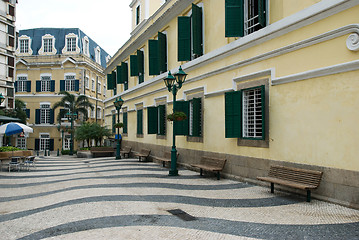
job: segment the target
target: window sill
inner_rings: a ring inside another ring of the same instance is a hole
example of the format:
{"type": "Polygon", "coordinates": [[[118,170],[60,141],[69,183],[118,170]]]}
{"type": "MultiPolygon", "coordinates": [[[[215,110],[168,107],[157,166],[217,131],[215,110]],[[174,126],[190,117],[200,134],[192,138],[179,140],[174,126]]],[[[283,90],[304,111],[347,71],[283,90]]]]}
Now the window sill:
{"type": "Polygon", "coordinates": [[[142,134],[136,134],[136,137],[139,138],[144,138],[144,135],[142,134]]]}
{"type": "Polygon", "coordinates": [[[156,139],[166,139],[166,135],[156,135],[156,139]]]}
{"type": "Polygon", "coordinates": [[[269,141],[267,139],[263,140],[241,139],[239,138],[237,141],[237,146],[241,146],[254,147],[265,148],[269,148],[269,141]]]}
{"type": "Polygon", "coordinates": [[[200,137],[187,136],[187,142],[196,142],[203,143],[203,137],[202,136],[200,137]]]}

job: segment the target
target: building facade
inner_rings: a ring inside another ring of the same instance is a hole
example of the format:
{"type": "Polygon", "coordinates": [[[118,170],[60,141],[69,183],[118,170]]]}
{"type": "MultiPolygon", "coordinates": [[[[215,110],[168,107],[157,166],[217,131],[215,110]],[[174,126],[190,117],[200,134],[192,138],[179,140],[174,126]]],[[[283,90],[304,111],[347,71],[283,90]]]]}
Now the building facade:
{"type": "MultiPolygon", "coordinates": [[[[107,88],[104,73],[106,62],[110,57],[101,47],[88,36],[78,28],[40,28],[36,29],[21,30],[19,33],[18,44],[16,50],[16,68],[17,68],[15,85],[16,93],[16,98],[20,99],[26,103],[26,112],[28,116],[28,125],[34,128],[34,132],[28,138],[18,136],[16,144],[18,147],[32,149],[41,151],[46,149],[53,150],[61,149],[69,150],[70,146],[70,124],[67,119],[63,119],[59,122],[56,118],[62,109],[52,109],[54,104],[59,101],[64,96],[59,94],[60,91],[67,91],[72,94],[79,95],[86,95],[94,106],[94,110],[89,109],[88,116],[89,120],[103,124],[103,114],[104,108],[103,101],[106,97],[106,92],[107,88]],[[60,122],[62,127],[58,128],[60,122]]],[[[84,115],[78,119],[75,125],[80,125],[84,115]]],[[[78,149],[76,140],[74,143],[74,150],[78,149]]]]}
{"type": "Polygon", "coordinates": [[[16,13],[16,8],[17,0],[1,0],[0,3],[0,93],[5,99],[0,106],[2,108],[14,108],[14,85],[15,63],[15,44],[16,33],[15,29],[16,13]]]}
{"type": "Polygon", "coordinates": [[[108,77],[108,87],[111,93],[105,101],[105,117],[108,125],[116,121],[116,111],[112,103],[120,95],[124,101],[120,118],[124,123],[122,144],[131,146],[138,151],[143,147],[151,149],[151,155],[162,156],[165,151],[170,151],[172,143],[172,123],[165,120],[167,114],[172,112],[173,98],[164,85],[169,70],[173,73],[177,73],[180,65],[189,76],[177,94],[178,110],[184,111],[188,116],[187,120],[178,125],[176,143],[180,164],[187,165],[198,162],[203,155],[227,158],[224,175],[260,184],[255,177],[267,175],[270,165],[278,164],[323,171],[324,175],[319,189],[312,193],[315,197],[359,208],[359,162],[357,158],[359,151],[356,143],[359,138],[359,115],[357,108],[359,101],[359,51],[359,2],[355,0],[306,0],[298,1],[276,0],[171,0],[162,2],[155,12],[145,20],[136,17],[136,7],[151,9],[151,1],[133,1],[131,5],[133,14],[133,32],[128,42],[122,46],[110,61],[105,71],[108,77]]]}

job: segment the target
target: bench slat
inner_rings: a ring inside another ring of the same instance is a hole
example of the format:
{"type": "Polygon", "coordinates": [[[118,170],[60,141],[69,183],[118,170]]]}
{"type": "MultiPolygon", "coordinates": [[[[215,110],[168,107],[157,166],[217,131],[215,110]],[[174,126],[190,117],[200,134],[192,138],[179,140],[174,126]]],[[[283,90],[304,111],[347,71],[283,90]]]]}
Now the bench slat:
{"type": "Polygon", "coordinates": [[[222,171],[225,165],[226,161],[226,159],[215,158],[204,156],[201,159],[199,164],[191,164],[192,167],[195,167],[200,168],[200,175],[202,175],[202,170],[212,171],[217,172],[217,178],[219,181],[220,177],[220,171],[222,171]]]}

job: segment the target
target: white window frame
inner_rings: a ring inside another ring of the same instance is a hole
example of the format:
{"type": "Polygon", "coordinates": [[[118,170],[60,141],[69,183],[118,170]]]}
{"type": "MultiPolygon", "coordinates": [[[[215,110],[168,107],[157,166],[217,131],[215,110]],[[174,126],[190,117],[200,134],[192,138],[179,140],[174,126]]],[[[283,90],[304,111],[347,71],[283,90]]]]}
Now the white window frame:
{"type": "Polygon", "coordinates": [[[62,48],[62,53],[65,54],[76,54],[80,53],[80,49],[78,45],[78,37],[77,35],[73,33],[70,33],[65,36],[65,45],[63,49],[62,48]]]}
{"type": "Polygon", "coordinates": [[[86,35],[82,40],[83,44],[83,54],[89,57],[90,57],[89,50],[89,39],[86,35]]]}
{"type": "Polygon", "coordinates": [[[71,134],[64,134],[63,143],[63,149],[66,150],[70,150],[71,138],[71,134]]]}
{"type": "Polygon", "coordinates": [[[50,122],[50,117],[51,107],[50,103],[41,103],[40,106],[40,124],[49,124],[50,122]]]}
{"type": "Polygon", "coordinates": [[[28,76],[26,75],[17,75],[17,92],[27,92],[27,86],[28,76]]]}
{"type": "Polygon", "coordinates": [[[20,53],[28,53],[29,51],[29,39],[19,39],[19,43],[20,53]]]}
{"type": "Polygon", "coordinates": [[[100,95],[101,93],[101,83],[99,80],[97,83],[97,91],[100,95]]]}
{"type": "Polygon", "coordinates": [[[72,73],[67,73],[69,74],[65,74],[65,91],[75,91],[75,86],[76,74],[72,73]]]}
{"type": "Polygon", "coordinates": [[[242,129],[242,136],[245,138],[262,138],[262,117],[263,119],[262,112],[262,100],[261,89],[259,86],[258,88],[248,89],[242,91],[242,129]]]}
{"type": "Polygon", "coordinates": [[[48,133],[39,133],[40,137],[39,150],[42,151],[46,150],[50,148],[50,134],[48,133]]]}
{"type": "Polygon", "coordinates": [[[92,83],[91,90],[94,91],[95,91],[95,85],[96,87],[95,81],[94,77],[93,79],[92,77],[92,83]]]}
{"type": "Polygon", "coordinates": [[[101,107],[98,107],[97,110],[97,119],[101,119],[101,113],[102,111],[101,107]]]}
{"type": "Polygon", "coordinates": [[[258,17],[258,12],[256,13],[251,13],[250,9],[249,8],[251,4],[255,4],[253,2],[257,1],[255,0],[245,0],[244,3],[244,35],[248,35],[256,31],[259,31],[254,29],[258,24],[259,26],[258,17]],[[254,15],[255,14],[257,15],[254,15]]]}
{"type": "Polygon", "coordinates": [[[48,74],[39,76],[41,77],[41,92],[51,92],[51,84],[52,76],[48,74]]]}
{"type": "Polygon", "coordinates": [[[55,47],[55,37],[49,34],[45,34],[47,35],[42,36],[42,45],[38,52],[40,56],[41,55],[53,55],[57,53],[57,51],[55,47]],[[52,50],[50,51],[45,51],[45,39],[46,41],[51,40],[51,45],[46,45],[46,50],[52,50]],[[51,49],[48,49],[49,48],[51,49]]]}
{"type": "Polygon", "coordinates": [[[101,50],[99,46],[98,46],[94,49],[95,51],[95,59],[96,63],[100,64],[101,66],[101,50]]]}
{"type": "Polygon", "coordinates": [[[87,74],[85,77],[85,85],[86,89],[87,89],[91,88],[89,86],[89,77],[87,74]]]}
{"type": "Polygon", "coordinates": [[[18,39],[18,48],[17,48],[15,53],[18,55],[23,56],[32,55],[33,51],[31,48],[32,39],[29,36],[25,35],[21,35],[18,39]],[[26,50],[28,51],[22,51],[21,46],[21,42],[23,41],[27,41],[27,48],[26,50]]]}
{"type": "Polygon", "coordinates": [[[27,143],[26,139],[27,141],[27,138],[25,136],[21,137],[18,135],[16,141],[16,147],[22,149],[26,149],[27,143]]]}
{"type": "Polygon", "coordinates": [[[107,89],[105,88],[107,88],[105,84],[103,87],[103,96],[106,97],[106,93],[107,89]]]}

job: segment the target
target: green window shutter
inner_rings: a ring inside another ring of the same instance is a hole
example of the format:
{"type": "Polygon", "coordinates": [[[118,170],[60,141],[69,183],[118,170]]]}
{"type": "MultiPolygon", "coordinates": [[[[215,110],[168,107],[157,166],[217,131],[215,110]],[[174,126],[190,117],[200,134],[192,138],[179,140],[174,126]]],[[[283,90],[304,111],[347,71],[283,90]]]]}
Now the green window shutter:
{"type": "Polygon", "coordinates": [[[202,129],[201,126],[202,115],[201,102],[201,98],[195,98],[192,100],[193,108],[193,117],[192,115],[193,121],[192,132],[192,136],[201,136],[202,129]]]}
{"type": "Polygon", "coordinates": [[[60,80],[60,91],[65,91],[65,80],[60,80]]]}
{"type": "Polygon", "coordinates": [[[225,0],[225,37],[235,37],[244,36],[244,4],[243,0],[225,0]]]}
{"type": "Polygon", "coordinates": [[[121,79],[124,83],[128,82],[128,64],[124,62],[122,62],[121,65],[121,79]]]}
{"type": "Polygon", "coordinates": [[[137,110],[137,134],[143,134],[143,110],[141,109],[142,110],[137,110]]]}
{"type": "Polygon", "coordinates": [[[161,105],[159,106],[158,107],[158,119],[159,117],[158,124],[158,135],[166,135],[166,107],[165,105],[161,105]]]}
{"type": "Polygon", "coordinates": [[[186,17],[180,16],[182,17],[178,17],[178,61],[190,61],[191,59],[191,19],[190,17],[186,17]]]}
{"type": "Polygon", "coordinates": [[[124,85],[124,89],[125,91],[128,90],[128,82],[125,82],[124,85]]]}
{"type": "Polygon", "coordinates": [[[112,133],[116,133],[116,129],[114,125],[116,122],[116,114],[113,114],[112,117],[112,133]]]}
{"type": "Polygon", "coordinates": [[[158,51],[159,57],[159,69],[160,73],[163,73],[167,71],[167,44],[166,35],[160,32],[158,32],[158,43],[159,53],[158,51]]]}
{"type": "Polygon", "coordinates": [[[225,137],[228,138],[240,138],[242,135],[242,92],[240,91],[236,91],[234,92],[229,92],[225,93],[225,137]]]}
{"type": "Polygon", "coordinates": [[[157,134],[158,128],[158,116],[157,107],[148,107],[147,110],[147,118],[148,130],[148,134],[157,134]]]}
{"type": "Polygon", "coordinates": [[[121,72],[122,71],[121,68],[122,70],[121,66],[117,66],[116,68],[116,72],[118,73],[116,77],[117,83],[118,84],[122,84],[124,83],[124,79],[122,79],[121,72]]]}
{"type": "Polygon", "coordinates": [[[79,91],[79,80],[75,80],[75,91],[79,91]]]}
{"type": "Polygon", "coordinates": [[[266,0],[258,0],[258,21],[261,26],[264,27],[266,26],[266,0]]]}
{"type": "Polygon", "coordinates": [[[139,50],[137,50],[137,57],[138,67],[139,79],[139,83],[145,82],[144,81],[144,55],[143,51],[139,50]]]}
{"type": "Polygon", "coordinates": [[[138,76],[138,65],[137,56],[135,55],[130,55],[130,76],[138,76]]]}
{"type": "Polygon", "coordinates": [[[159,75],[159,67],[158,44],[158,40],[150,40],[148,41],[149,45],[149,75],[159,75]]]}
{"type": "Polygon", "coordinates": [[[192,37],[193,53],[200,56],[203,55],[203,38],[202,15],[202,8],[194,4],[192,4],[192,37]]]}
{"type": "Polygon", "coordinates": [[[188,119],[189,113],[189,102],[187,101],[176,101],[176,110],[174,111],[180,111],[184,112],[187,116],[187,119],[186,119],[182,121],[174,121],[176,135],[188,135],[189,133],[189,117],[188,119]]]}
{"type": "Polygon", "coordinates": [[[114,88],[112,81],[112,74],[107,74],[107,89],[110,90],[114,88]]]}
{"type": "Polygon", "coordinates": [[[262,138],[260,139],[264,140],[265,138],[265,116],[266,118],[265,113],[265,85],[262,85],[260,86],[261,90],[261,104],[262,120],[262,138]]]}
{"type": "Polygon", "coordinates": [[[115,71],[112,71],[112,81],[111,79],[113,88],[114,89],[118,88],[117,87],[116,78],[117,80],[117,75],[115,71]]]}
{"type": "Polygon", "coordinates": [[[127,134],[128,132],[128,114],[129,113],[125,112],[123,114],[123,133],[127,134]]]}

